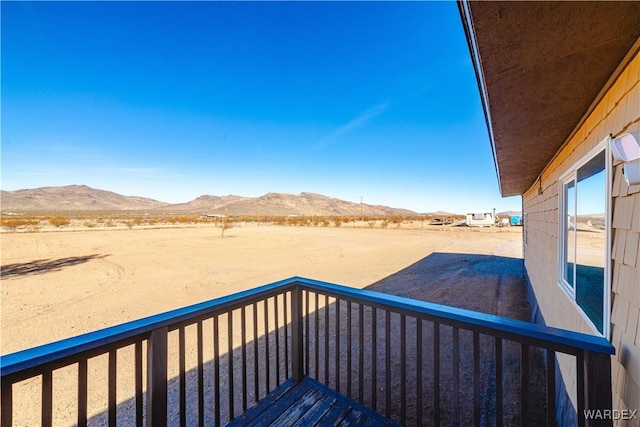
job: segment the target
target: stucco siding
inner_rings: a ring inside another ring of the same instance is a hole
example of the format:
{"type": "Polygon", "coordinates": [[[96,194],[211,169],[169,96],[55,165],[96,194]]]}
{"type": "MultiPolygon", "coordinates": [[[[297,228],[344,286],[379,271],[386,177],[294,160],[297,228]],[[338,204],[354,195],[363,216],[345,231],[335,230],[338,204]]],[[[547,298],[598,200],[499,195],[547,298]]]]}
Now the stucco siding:
{"type": "MultiPolygon", "coordinates": [[[[637,55],[626,68],[573,136],[543,171],[541,177],[523,196],[523,208],[526,215],[527,241],[524,247],[525,266],[540,314],[548,325],[591,334],[597,333],[586,319],[577,306],[558,283],[559,177],[574,165],[609,134],[618,135],[626,131],[640,131],[640,55],[637,55]]],[[[610,339],[616,350],[616,355],[612,357],[613,409],[640,409],[640,185],[628,186],[622,176],[622,165],[615,163],[612,171],[611,204],[611,322],[610,339]]],[[[560,360],[560,369],[571,397],[574,386],[574,368],[564,360],[560,360]]],[[[625,421],[625,425],[640,426],[640,414],[633,420],[625,421]]]]}

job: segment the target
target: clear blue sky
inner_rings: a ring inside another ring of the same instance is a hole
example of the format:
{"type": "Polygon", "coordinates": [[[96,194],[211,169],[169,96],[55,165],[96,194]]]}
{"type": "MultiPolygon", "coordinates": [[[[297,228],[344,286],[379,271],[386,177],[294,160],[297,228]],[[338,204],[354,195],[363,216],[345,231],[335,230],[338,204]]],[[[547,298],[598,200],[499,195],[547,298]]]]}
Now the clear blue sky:
{"type": "Polygon", "coordinates": [[[271,2],[85,2],[2,2],[2,190],[76,184],[171,202],[186,202],[202,194],[258,196],[268,192],[315,192],[346,200],[408,208],[421,212],[440,210],[460,212],[479,208],[520,209],[520,197],[501,199],[471,60],[455,2],[349,3],[271,2]]]}

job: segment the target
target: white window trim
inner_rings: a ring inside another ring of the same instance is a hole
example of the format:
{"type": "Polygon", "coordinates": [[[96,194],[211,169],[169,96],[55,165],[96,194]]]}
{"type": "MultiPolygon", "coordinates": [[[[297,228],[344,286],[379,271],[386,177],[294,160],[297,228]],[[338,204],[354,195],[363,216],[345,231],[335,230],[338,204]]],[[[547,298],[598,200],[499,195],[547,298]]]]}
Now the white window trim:
{"type": "Polygon", "coordinates": [[[595,333],[610,339],[611,327],[611,282],[612,270],[611,266],[612,210],[611,190],[612,186],[612,157],[610,149],[611,137],[606,137],[563,174],[559,177],[558,184],[558,255],[557,270],[558,284],[583,318],[595,333]],[[605,208],[605,244],[606,248],[605,261],[603,306],[603,332],[601,333],[593,322],[576,302],[575,288],[570,286],[564,279],[563,272],[565,239],[564,220],[560,215],[565,215],[564,208],[565,197],[564,190],[565,184],[576,178],[577,170],[603,150],[605,151],[605,195],[606,199],[605,208]]]}

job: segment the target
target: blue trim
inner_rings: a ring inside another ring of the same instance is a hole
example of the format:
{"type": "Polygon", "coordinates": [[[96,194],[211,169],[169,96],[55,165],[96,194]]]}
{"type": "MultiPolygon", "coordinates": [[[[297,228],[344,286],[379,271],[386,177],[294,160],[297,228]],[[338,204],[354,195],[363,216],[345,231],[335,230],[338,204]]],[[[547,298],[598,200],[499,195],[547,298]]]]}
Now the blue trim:
{"type": "Polygon", "coordinates": [[[446,322],[479,328],[504,335],[529,337],[527,338],[556,344],[573,349],[578,352],[583,350],[607,354],[615,354],[615,349],[605,338],[583,334],[477,312],[371,291],[353,288],[304,278],[296,276],[249,290],[133,321],[10,354],[0,357],[0,375],[5,376],[103,347],[121,341],[143,337],[155,329],[171,326],[201,316],[231,309],[243,303],[284,291],[295,286],[343,297],[406,312],[445,323],[446,322]]]}

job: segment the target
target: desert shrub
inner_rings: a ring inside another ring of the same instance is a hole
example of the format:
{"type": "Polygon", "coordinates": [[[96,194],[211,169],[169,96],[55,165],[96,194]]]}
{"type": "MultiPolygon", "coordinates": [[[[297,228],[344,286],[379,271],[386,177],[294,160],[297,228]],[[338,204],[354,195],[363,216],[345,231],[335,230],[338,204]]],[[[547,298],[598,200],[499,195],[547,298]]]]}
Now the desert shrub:
{"type": "Polygon", "coordinates": [[[383,228],[387,228],[389,224],[389,220],[388,219],[384,219],[381,224],[382,229],[383,228]]]}
{"type": "Polygon", "coordinates": [[[368,222],[369,227],[372,228],[375,226],[375,221],[372,221],[368,222]]]}
{"type": "Polygon", "coordinates": [[[321,224],[324,227],[328,227],[330,223],[327,219],[326,219],[322,221],[321,224]]]}
{"type": "Polygon", "coordinates": [[[343,221],[343,219],[339,217],[335,217],[333,220],[334,223],[336,227],[340,227],[343,221]]]}
{"type": "Polygon", "coordinates": [[[19,227],[25,226],[28,225],[32,225],[32,220],[21,218],[2,218],[2,226],[9,229],[14,231],[19,227]]]}
{"type": "Polygon", "coordinates": [[[402,217],[398,215],[392,215],[388,218],[388,222],[389,221],[394,224],[398,224],[402,222],[402,217]]]}
{"type": "Polygon", "coordinates": [[[96,223],[92,221],[88,221],[88,220],[84,222],[83,225],[88,228],[92,228],[96,227],[96,223]]]}
{"type": "Polygon", "coordinates": [[[48,222],[52,225],[59,228],[59,227],[66,226],[70,224],[70,219],[62,216],[57,216],[48,219],[48,222]]]}

